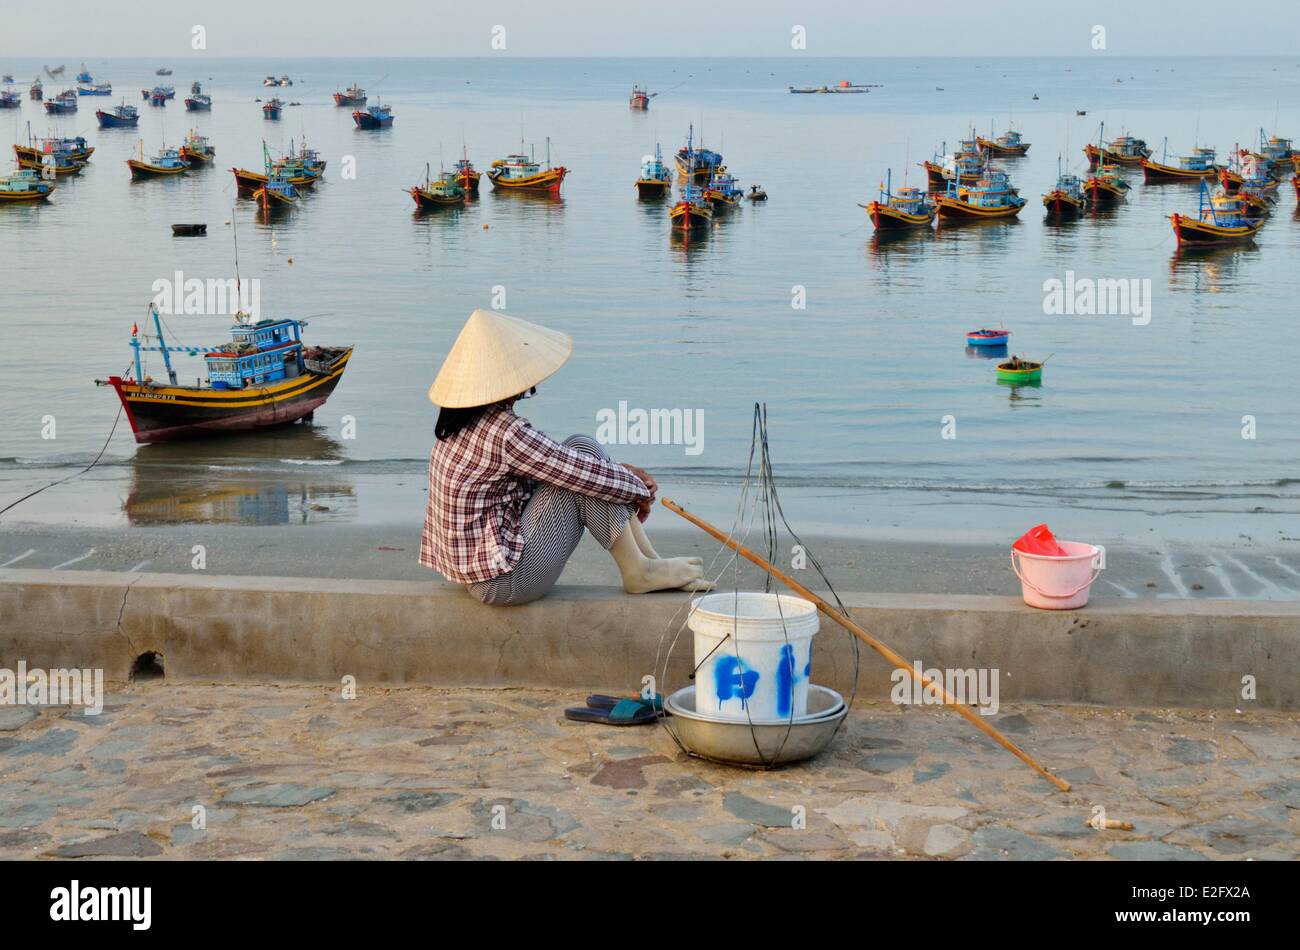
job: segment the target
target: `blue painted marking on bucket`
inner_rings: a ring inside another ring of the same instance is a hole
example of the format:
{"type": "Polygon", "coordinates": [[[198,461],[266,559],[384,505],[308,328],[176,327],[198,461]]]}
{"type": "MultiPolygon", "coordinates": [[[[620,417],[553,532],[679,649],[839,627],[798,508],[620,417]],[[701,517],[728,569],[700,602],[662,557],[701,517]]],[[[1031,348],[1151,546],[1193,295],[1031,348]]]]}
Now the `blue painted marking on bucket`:
{"type": "Polygon", "coordinates": [[[743,709],[746,702],[752,695],[760,677],[757,671],[749,669],[739,658],[732,656],[722,656],[714,665],[715,690],[718,696],[719,710],[728,699],[740,697],[743,709]]]}

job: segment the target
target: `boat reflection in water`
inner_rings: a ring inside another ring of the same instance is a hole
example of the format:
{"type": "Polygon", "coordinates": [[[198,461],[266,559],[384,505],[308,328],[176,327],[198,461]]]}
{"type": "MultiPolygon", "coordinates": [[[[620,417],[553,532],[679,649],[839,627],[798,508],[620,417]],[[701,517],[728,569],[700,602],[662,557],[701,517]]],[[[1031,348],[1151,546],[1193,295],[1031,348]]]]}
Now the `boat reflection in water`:
{"type": "Polygon", "coordinates": [[[312,425],[300,425],[259,434],[232,435],[216,441],[159,443],[140,446],[132,460],[130,490],[122,507],[131,525],[221,524],[255,526],[356,522],[358,514],[355,487],[343,466],[345,453],[340,443],[312,425]]]}

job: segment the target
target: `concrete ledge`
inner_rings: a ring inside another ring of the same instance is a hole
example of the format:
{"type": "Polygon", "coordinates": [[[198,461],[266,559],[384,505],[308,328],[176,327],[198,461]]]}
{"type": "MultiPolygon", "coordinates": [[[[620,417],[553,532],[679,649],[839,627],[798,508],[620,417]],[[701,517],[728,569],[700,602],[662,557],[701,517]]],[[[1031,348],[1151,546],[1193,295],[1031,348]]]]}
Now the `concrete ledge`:
{"type": "MultiPolygon", "coordinates": [[[[109,679],[125,679],[136,657],[149,650],[163,654],[168,680],[337,683],[348,674],[361,684],[632,689],[654,672],[661,636],[684,620],[685,594],[631,596],[610,588],[562,588],[535,604],[517,608],[485,608],[454,587],[420,582],[8,570],[0,571],[0,668],[102,667],[109,679]]],[[[1037,612],[1013,598],[945,595],[854,594],[844,597],[856,620],[906,657],[921,658],[927,667],[999,668],[1001,701],[1300,710],[1300,604],[1217,600],[1134,600],[1096,604],[1078,612],[1037,612]],[[1241,680],[1253,674],[1259,692],[1254,703],[1241,699],[1241,680]]],[[[849,634],[824,619],[814,659],[816,680],[846,691],[851,685],[853,665],[849,634]]],[[[863,646],[859,694],[887,700],[891,684],[887,663],[863,646]]],[[[693,647],[689,631],[682,632],[666,676],[670,689],[689,681],[693,647]]]]}

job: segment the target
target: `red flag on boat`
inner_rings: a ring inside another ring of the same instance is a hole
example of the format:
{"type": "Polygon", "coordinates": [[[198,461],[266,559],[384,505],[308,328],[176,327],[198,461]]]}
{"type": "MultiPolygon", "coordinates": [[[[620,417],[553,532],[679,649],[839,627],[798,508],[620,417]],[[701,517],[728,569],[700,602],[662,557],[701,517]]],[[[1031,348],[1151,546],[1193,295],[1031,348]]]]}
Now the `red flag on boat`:
{"type": "Polygon", "coordinates": [[[132,335],[133,337],[138,335],[138,325],[133,321],[132,335]]]}

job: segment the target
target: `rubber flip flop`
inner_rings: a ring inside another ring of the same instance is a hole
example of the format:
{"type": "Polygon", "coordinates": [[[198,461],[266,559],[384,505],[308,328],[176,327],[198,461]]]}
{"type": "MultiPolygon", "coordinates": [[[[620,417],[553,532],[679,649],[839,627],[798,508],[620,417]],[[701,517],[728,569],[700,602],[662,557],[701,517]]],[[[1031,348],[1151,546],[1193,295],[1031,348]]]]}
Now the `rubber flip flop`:
{"type": "Polygon", "coordinates": [[[658,714],[647,703],[639,700],[624,699],[609,707],[594,707],[590,706],[566,708],[564,712],[565,718],[573,721],[597,723],[615,726],[647,725],[656,721],[658,714]]]}
{"type": "Polygon", "coordinates": [[[655,711],[663,711],[664,697],[656,692],[653,699],[648,699],[640,697],[619,697],[600,694],[593,694],[587,697],[586,701],[587,707],[598,708],[611,708],[624,701],[635,702],[655,711]]]}

